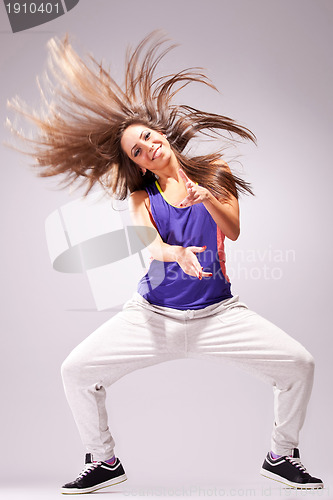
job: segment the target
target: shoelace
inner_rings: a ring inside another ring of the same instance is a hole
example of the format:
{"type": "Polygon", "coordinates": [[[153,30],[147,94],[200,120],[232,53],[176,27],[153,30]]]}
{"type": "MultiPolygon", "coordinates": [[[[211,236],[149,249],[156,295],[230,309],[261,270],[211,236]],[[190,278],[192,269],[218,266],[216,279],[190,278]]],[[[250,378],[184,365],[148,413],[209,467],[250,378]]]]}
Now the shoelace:
{"type": "Polygon", "coordinates": [[[299,458],[295,458],[287,456],[288,461],[294,466],[295,466],[303,473],[308,473],[308,472],[304,466],[301,462],[299,458]]]}
{"type": "Polygon", "coordinates": [[[92,471],[98,467],[101,463],[102,462],[94,462],[92,463],[87,463],[84,468],[80,473],[77,478],[77,480],[81,479],[84,475],[85,476],[92,471]]]}

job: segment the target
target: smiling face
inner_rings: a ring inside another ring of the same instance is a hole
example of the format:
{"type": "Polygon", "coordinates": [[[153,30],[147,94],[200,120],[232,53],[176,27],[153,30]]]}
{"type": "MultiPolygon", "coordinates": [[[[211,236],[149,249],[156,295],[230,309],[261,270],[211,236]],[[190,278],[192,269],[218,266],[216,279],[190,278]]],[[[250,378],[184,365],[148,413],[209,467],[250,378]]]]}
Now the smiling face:
{"type": "Polygon", "coordinates": [[[151,129],[143,125],[137,124],[128,126],[123,133],[121,140],[121,146],[123,150],[131,160],[137,164],[142,171],[149,170],[153,172],[157,171],[167,165],[170,161],[172,153],[169,143],[165,135],[160,132],[151,129]]]}

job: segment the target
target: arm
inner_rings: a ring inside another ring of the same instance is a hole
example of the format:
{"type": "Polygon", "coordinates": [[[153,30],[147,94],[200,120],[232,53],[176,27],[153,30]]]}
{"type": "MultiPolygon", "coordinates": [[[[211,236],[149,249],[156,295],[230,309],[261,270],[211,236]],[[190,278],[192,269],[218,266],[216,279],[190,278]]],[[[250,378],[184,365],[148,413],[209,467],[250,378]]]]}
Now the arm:
{"type": "MultiPolygon", "coordinates": [[[[179,170],[180,175],[184,181],[189,195],[179,204],[183,207],[202,202],[224,235],[233,241],[237,240],[240,233],[240,228],[239,207],[238,200],[234,196],[230,194],[230,198],[227,200],[218,199],[211,194],[210,191],[203,187],[193,183],[182,170],[179,170]]],[[[229,167],[225,163],[225,168],[229,169],[229,167]]]]}
{"type": "Polygon", "coordinates": [[[137,191],[131,194],[129,201],[129,208],[133,224],[140,227],[140,231],[139,236],[148,249],[154,259],[166,262],[177,262],[185,273],[199,278],[211,276],[213,274],[203,272],[200,264],[195,254],[204,251],[206,247],[184,247],[176,245],[170,245],[164,242],[153,223],[148,208],[149,199],[148,194],[144,191],[137,191]],[[156,236],[153,242],[151,242],[151,229],[155,229],[156,236]],[[147,234],[144,233],[143,226],[148,228],[147,234]]]}
{"type": "Polygon", "coordinates": [[[208,191],[206,199],[203,204],[225,236],[234,241],[236,241],[240,233],[239,205],[237,200],[234,196],[230,195],[230,200],[224,200],[222,201],[217,199],[208,191]]]}

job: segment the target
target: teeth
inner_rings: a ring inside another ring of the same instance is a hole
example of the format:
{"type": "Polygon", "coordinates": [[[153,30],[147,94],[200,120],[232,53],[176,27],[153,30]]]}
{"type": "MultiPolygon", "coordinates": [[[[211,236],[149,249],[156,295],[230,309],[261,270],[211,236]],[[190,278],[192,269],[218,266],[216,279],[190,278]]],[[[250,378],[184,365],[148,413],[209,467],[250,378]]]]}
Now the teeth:
{"type": "Polygon", "coordinates": [[[160,145],[155,151],[153,155],[153,158],[154,160],[157,153],[161,147],[160,145]]]}

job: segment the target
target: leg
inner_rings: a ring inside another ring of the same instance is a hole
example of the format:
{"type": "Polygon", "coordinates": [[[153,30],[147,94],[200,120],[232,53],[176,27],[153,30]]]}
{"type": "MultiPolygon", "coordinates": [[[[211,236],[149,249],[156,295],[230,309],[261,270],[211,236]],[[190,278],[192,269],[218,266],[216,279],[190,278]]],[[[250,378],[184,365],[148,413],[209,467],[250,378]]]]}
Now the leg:
{"type": "Polygon", "coordinates": [[[66,395],[83,442],[88,452],[92,453],[95,459],[104,461],[109,459],[113,456],[114,441],[109,431],[105,401],[106,392],[105,388],[126,374],[138,369],[182,356],[182,334],[181,323],[175,326],[171,319],[166,326],[164,317],[158,314],[154,314],[154,309],[145,303],[145,307],[134,299],[126,303],[123,310],[99,328],[79,345],[75,348],[62,365],[62,374],[66,395]]]}
{"type": "Polygon", "coordinates": [[[217,360],[224,358],[266,380],[273,386],[275,421],[272,436],[271,448],[274,453],[281,455],[288,455],[298,446],[299,432],[303,424],[313,382],[314,362],[312,357],[303,346],[280,329],[254,312],[234,298],[230,301],[229,305],[216,308],[213,315],[209,316],[198,318],[187,333],[188,343],[188,355],[197,358],[209,357],[217,360]]]}

